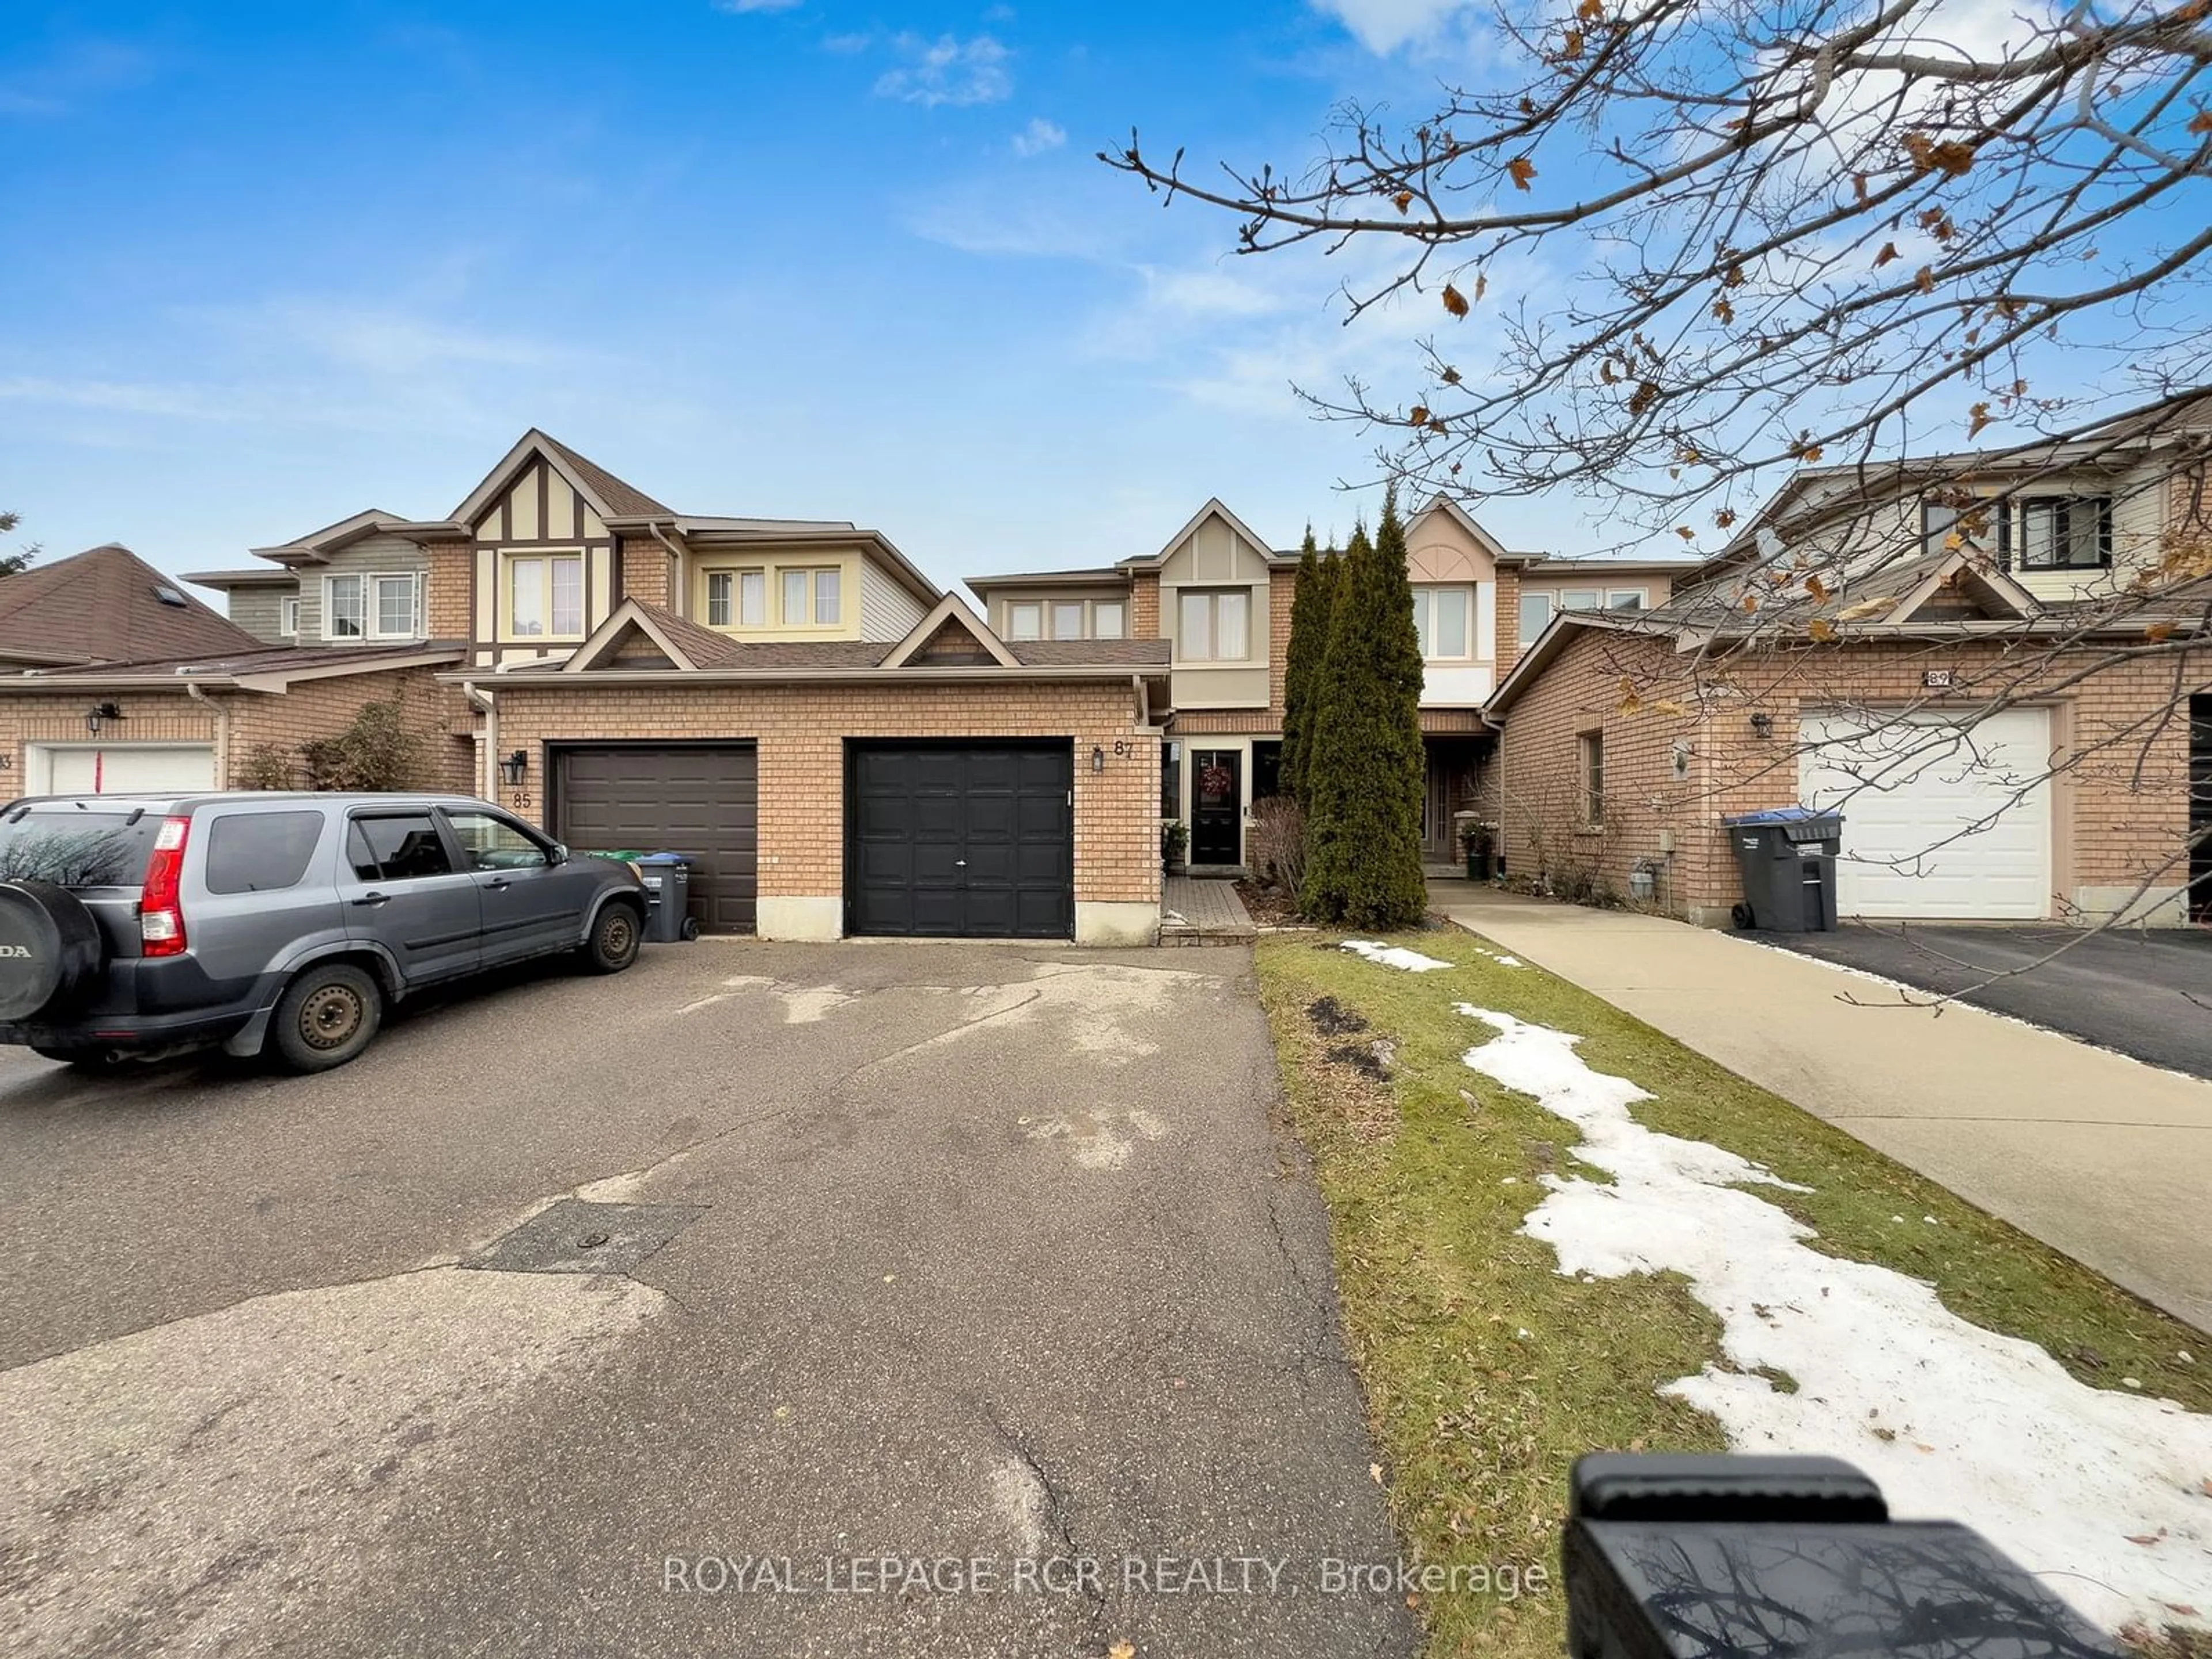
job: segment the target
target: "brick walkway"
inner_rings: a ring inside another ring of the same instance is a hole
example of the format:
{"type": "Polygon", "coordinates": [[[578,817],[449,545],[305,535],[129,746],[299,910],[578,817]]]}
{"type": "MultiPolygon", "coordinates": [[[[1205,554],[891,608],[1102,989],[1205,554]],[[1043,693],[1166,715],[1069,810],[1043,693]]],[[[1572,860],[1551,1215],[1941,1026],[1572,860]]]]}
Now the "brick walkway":
{"type": "Polygon", "coordinates": [[[1173,945],[1250,941],[1257,931],[1231,881],[1168,875],[1164,883],[1161,944],[1173,945]]]}

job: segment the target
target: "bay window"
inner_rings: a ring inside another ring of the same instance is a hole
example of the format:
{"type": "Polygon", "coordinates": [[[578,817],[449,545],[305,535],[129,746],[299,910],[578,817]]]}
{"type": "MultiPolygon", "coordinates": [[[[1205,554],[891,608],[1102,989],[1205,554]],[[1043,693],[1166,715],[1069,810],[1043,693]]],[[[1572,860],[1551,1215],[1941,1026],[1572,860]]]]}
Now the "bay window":
{"type": "Polygon", "coordinates": [[[583,559],[580,554],[514,556],[507,561],[506,593],[507,634],[513,638],[580,638],[584,632],[583,559]]]}
{"type": "Polygon", "coordinates": [[[1193,661],[1240,662],[1249,659],[1249,591],[1245,589],[1185,590],[1179,592],[1177,659],[1193,661]]]}
{"type": "Polygon", "coordinates": [[[1468,619],[1469,590],[1462,586],[1418,587],[1413,590],[1414,620],[1424,659],[1467,659],[1470,655],[1468,619]]]}

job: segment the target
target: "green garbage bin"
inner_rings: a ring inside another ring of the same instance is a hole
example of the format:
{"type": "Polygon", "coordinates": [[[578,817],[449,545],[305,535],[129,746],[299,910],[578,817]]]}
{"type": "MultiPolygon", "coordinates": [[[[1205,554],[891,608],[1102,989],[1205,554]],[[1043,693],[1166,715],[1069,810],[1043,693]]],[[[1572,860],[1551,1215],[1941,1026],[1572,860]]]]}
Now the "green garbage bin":
{"type": "Polygon", "coordinates": [[[1800,805],[1724,817],[1743,880],[1744,896],[1732,913],[1739,928],[1784,932],[1833,931],[1837,922],[1835,863],[1844,822],[1840,815],[1800,805]]]}

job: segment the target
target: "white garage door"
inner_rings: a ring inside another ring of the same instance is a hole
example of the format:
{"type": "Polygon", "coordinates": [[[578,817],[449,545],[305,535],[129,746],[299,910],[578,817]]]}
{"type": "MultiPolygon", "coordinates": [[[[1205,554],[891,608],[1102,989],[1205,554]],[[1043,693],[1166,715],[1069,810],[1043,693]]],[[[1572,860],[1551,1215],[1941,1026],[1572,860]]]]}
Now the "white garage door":
{"type": "Polygon", "coordinates": [[[26,784],[29,793],[163,793],[213,789],[215,775],[214,750],[207,744],[136,744],[34,745],[27,757],[26,784]]]}
{"type": "Polygon", "coordinates": [[[1808,714],[1802,722],[1801,791],[1806,804],[1840,810],[1844,820],[1838,876],[1839,915],[1900,919],[2040,919],[2052,908],[2049,711],[2013,708],[1997,713],[1962,731],[1937,717],[1808,714]]]}

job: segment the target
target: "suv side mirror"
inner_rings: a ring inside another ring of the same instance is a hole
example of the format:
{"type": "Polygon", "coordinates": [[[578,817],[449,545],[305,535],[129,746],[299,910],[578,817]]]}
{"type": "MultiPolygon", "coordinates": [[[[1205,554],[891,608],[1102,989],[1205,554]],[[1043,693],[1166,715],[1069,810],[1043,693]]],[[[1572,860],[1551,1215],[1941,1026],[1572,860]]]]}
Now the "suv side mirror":
{"type": "Polygon", "coordinates": [[[557,866],[568,861],[570,856],[569,850],[564,843],[555,842],[550,847],[547,854],[548,866],[557,866]]]}

